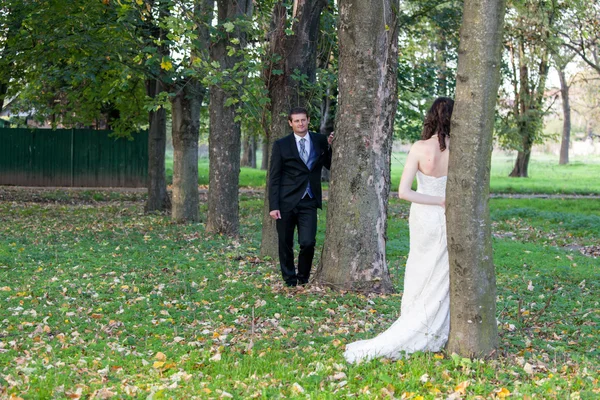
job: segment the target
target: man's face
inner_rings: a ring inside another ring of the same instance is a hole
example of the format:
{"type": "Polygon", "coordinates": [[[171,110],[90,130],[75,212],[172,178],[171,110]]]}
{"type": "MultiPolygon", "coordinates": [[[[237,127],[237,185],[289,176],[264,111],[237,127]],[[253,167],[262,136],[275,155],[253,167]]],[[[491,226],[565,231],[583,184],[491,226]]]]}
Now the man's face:
{"type": "Polygon", "coordinates": [[[295,134],[299,136],[303,136],[307,134],[309,123],[309,119],[306,114],[303,113],[299,114],[291,114],[291,120],[288,120],[289,124],[292,128],[295,134]]]}

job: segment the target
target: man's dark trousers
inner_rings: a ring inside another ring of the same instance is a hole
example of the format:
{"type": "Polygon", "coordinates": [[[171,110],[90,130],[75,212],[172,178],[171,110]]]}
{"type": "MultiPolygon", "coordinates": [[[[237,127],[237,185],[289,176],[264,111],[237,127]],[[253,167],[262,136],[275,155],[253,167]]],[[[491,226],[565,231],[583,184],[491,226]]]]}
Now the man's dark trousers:
{"type": "Polygon", "coordinates": [[[276,226],[278,234],[279,256],[281,269],[284,281],[289,286],[308,283],[316,243],[317,217],[317,202],[315,198],[311,199],[307,194],[298,204],[295,208],[287,212],[281,212],[281,219],[276,220],[276,226]],[[293,254],[295,226],[298,226],[298,240],[300,247],[300,251],[298,257],[298,272],[296,275],[293,254]]]}

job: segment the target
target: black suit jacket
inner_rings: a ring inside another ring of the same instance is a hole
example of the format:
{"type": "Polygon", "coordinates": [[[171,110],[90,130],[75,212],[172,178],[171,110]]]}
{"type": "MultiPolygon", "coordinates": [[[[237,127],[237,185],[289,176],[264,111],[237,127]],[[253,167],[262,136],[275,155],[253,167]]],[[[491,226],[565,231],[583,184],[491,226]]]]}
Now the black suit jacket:
{"type": "Polygon", "coordinates": [[[299,202],[304,194],[310,180],[311,189],[317,201],[318,208],[322,207],[321,171],[323,166],[329,169],[331,164],[331,149],[327,140],[327,136],[313,132],[309,132],[312,147],[310,156],[316,155],[316,159],[310,170],[300,157],[293,133],[276,141],[273,146],[270,164],[269,179],[269,197],[270,211],[279,210],[283,212],[291,211],[299,202]]]}

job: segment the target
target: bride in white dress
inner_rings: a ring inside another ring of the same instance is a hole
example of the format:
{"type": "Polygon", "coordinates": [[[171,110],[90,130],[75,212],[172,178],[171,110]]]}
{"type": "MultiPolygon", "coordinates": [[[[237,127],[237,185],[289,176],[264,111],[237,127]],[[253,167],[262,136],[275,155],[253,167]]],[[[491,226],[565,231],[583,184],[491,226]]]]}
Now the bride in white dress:
{"type": "Polygon", "coordinates": [[[407,157],[399,188],[399,198],[412,202],[409,219],[410,249],[405,271],[404,290],[399,318],[385,331],[372,339],[358,341],[347,345],[344,357],[350,363],[381,357],[396,359],[417,351],[441,351],[447,342],[450,324],[449,313],[449,265],[447,249],[445,211],[445,191],[449,154],[450,121],[453,105],[452,99],[442,97],[435,100],[426,116],[421,140],[413,145],[407,157]],[[416,175],[418,187],[417,192],[410,189],[416,175]]]}

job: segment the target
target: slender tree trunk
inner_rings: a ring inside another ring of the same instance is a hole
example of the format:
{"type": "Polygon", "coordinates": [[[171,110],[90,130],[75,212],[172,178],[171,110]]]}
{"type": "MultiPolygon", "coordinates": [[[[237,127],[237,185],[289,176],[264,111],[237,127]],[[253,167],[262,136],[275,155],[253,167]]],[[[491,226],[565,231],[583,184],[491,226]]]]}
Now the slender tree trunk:
{"type": "MultiPolygon", "coordinates": [[[[287,120],[287,114],[292,107],[297,106],[307,107],[307,101],[297,80],[292,79],[292,75],[296,72],[306,76],[309,83],[314,83],[316,76],[316,47],[319,30],[320,13],[329,0],[313,0],[295,1],[292,11],[295,20],[292,26],[293,35],[286,35],[288,17],[288,10],[281,0],[276,3],[274,8],[270,38],[269,63],[265,70],[264,77],[271,101],[271,123],[268,134],[267,152],[262,155],[269,158],[273,143],[290,132],[287,120]],[[283,72],[281,74],[274,74],[275,69],[283,72]]],[[[262,230],[261,251],[262,256],[278,257],[278,243],[275,222],[269,215],[268,184],[265,189],[262,230]]],[[[269,177],[267,167],[267,182],[269,177]]]]}
{"type": "MultiPolygon", "coordinates": [[[[335,101],[331,97],[337,97],[337,90],[328,85],[325,92],[325,96],[323,96],[321,104],[321,110],[320,133],[324,135],[329,136],[334,130],[334,119],[333,110],[335,101]],[[335,96],[331,95],[335,92],[335,96]]],[[[322,169],[321,180],[324,182],[329,182],[330,178],[330,171],[325,168],[322,169]]]]}
{"type": "MultiPolygon", "coordinates": [[[[165,166],[166,132],[166,110],[161,106],[158,110],[149,112],[148,160],[148,194],[145,209],[147,213],[166,211],[171,210],[171,202],[167,190],[165,166]]],[[[163,90],[161,82],[155,79],[150,79],[146,81],[146,90],[149,97],[154,98],[163,90]]]]}
{"type": "Polygon", "coordinates": [[[492,260],[491,227],[488,205],[494,114],[500,77],[501,49],[505,0],[465,0],[460,42],[456,90],[456,100],[452,120],[452,132],[447,191],[447,222],[450,272],[451,322],[448,352],[468,357],[480,357],[488,355],[496,348],[498,340],[496,320],[496,285],[494,265],[492,260]]]}
{"type": "Polygon", "coordinates": [[[256,141],[256,136],[248,134],[245,138],[242,144],[242,155],[240,163],[242,167],[246,167],[255,168],[257,167],[256,156],[256,145],[257,139],[256,141]]]}
{"type": "Polygon", "coordinates": [[[268,139],[264,136],[261,143],[262,155],[261,165],[260,169],[263,170],[268,170],[269,160],[269,154],[268,139]]]}
{"type": "Polygon", "coordinates": [[[251,141],[252,137],[248,134],[244,139],[242,143],[242,156],[240,161],[240,165],[243,167],[251,167],[252,163],[252,146],[251,141]]]}
{"type": "Polygon", "coordinates": [[[191,78],[182,88],[171,101],[172,107],[172,133],[174,153],[173,176],[173,197],[172,220],[182,223],[199,221],[198,162],[199,121],[202,98],[200,85],[191,78]]]}
{"type": "MultiPolygon", "coordinates": [[[[144,212],[150,213],[155,212],[163,212],[171,210],[171,200],[167,191],[165,163],[166,138],[167,134],[166,121],[166,111],[163,106],[155,111],[149,111],[148,163],[148,194],[144,212]]],[[[160,28],[159,20],[151,18],[145,21],[145,27],[149,35],[143,38],[148,46],[156,46],[157,53],[161,56],[167,55],[169,50],[166,44],[166,31],[160,28]],[[159,45],[155,45],[155,41],[161,41],[159,45]]],[[[147,95],[153,100],[166,90],[162,73],[157,77],[148,74],[145,82],[147,95]]],[[[170,14],[165,4],[158,2],[159,10],[159,19],[164,19],[170,14]]],[[[155,5],[155,0],[148,3],[152,9],[155,5]]]]}
{"type": "Polygon", "coordinates": [[[340,13],[339,36],[340,49],[339,62],[339,100],[335,126],[335,135],[327,216],[326,236],[320,264],[315,277],[316,282],[342,289],[375,292],[393,292],[386,260],[386,238],[388,201],[390,189],[390,164],[394,117],[397,105],[398,22],[396,13],[399,5],[397,0],[387,0],[373,3],[360,0],[341,0],[339,4],[340,13]]]}
{"type": "Polygon", "coordinates": [[[569,87],[564,68],[559,68],[558,71],[560,82],[563,113],[563,127],[561,143],[559,163],[561,165],[569,164],[569,150],[571,126],[571,113],[569,97],[569,87]]]}
{"type": "MultiPolygon", "coordinates": [[[[209,154],[210,171],[209,180],[207,232],[218,233],[234,236],[239,235],[239,183],[241,136],[240,123],[236,121],[236,108],[234,104],[228,105],[228,101],[233,97],[239,97],[238,89],[226,89],[230,83],[225,81],[217,85],[213,85],[210,90],[210,121],[209,154]]],[[[242,19],[250,16],[252,9],[252,0],[217,0],[218,10],[218,19],[220,34],[218,41],[211,46],[211,58],[219,63],[222,70],[227,70],[231,74],[235,74],[233,68],[243,60],[242,55],[238,53],[230,54],[230,48],[239,51],[245,40],[245,35],[238,25],[229,34],[222,25],[227,22],[238,22],[242,19]],[[233,39],[237,39],[238,44],[233,44],[233,39]]]]}
{"type": "Polygon", "coordinates": [[[252,136],[250,142],[250,167],[256,169],[257,167],[257,140],[256,136],[252,136]]]}

